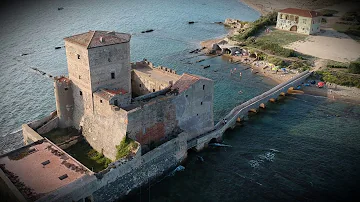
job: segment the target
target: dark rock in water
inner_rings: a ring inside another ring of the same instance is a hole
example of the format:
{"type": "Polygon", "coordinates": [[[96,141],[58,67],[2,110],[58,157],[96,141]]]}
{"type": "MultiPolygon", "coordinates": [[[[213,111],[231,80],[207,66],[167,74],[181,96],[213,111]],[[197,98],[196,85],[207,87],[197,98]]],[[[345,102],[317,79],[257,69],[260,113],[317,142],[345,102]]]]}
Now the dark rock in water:
{"type": "Polygon", "coordinates": [[[204,65],[206,66],[202,65],[201,65],[203,69],[209,68],[211,66],[209,65],[204,65]]]}
{"type": "Polygon", "coordinates": [[[204,61],[206,59],[201,59],[197,61],[195,62],[198,63],[204,61]]]}
{"type": "Polygon", "coordinates": [[[21,56],[25,56],[29,54],[27,53],[22,53],[21,56]]]}
{"type": "Polygon", "coordinates": [[[147,33],[155,31],[153,29],[149,29],[149,30],[142,31],[141,33],[147,33]]]}
{"type": "Polygon", "coordinates": [[[57,47],[54,48],[56,49],[61,49],[61,47],[59,46],[57,47]]]}
{"type": "Polygon", "coordinates": [[[223,24],[223,22],[213,22],[216,24],[223,24]]]}
{"type": "Polygon", "coordinates": [[[189,21],[188,24],[194,24],[196,22],[192,21],[189,21]]]}
{"type": "Polygon", "coordinates": [[[188,52],[191,53],[197,53],[201,50],[198,49],[195,49],[195,50],[188,52]]]}
{"type": "Polygon", "coordinates": [[[63,10],[64,8],[63,7],[59,7],[58,10],[63,10]]]}

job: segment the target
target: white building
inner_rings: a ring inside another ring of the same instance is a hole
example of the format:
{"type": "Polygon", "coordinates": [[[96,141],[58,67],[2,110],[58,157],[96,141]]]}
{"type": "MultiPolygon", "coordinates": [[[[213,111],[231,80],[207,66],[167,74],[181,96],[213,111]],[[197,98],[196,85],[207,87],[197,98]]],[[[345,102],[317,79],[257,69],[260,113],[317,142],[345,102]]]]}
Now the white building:
{"type": "Polygon", "coordinates": [[[292,8],[288,8],[278,12],[278,14],[276,28],[284,30],[291,31],[308,35],[316,33],[320,31],[321,19],[321,15],[319,12],[307,10],[292,8]]]}

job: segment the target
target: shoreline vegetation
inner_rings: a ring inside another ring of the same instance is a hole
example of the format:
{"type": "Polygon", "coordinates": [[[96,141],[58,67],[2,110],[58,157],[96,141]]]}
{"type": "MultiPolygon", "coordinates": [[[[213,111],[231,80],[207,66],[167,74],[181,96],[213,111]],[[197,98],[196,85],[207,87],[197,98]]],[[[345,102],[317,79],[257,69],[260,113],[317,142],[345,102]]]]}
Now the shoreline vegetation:
{"type": "MultiPolygon", "coordinates": [[[[310,36],[276,29],[277,11],[287,7],[301,8],[304,2],[299,3],[293,1],[282,4],[277,1],[276,3],[270,3],[264,0],[241,0],[242,2],[256,10],[262,14],[260,18],[253,22],[249,22],[232,19],[226,19],[223,25],[229,29],[229,33],[225,38],[212,39],[200,42],[200,44],[203,48],[202,52],[208,55],[223,54],[222,57],[230,62],[243,64],[249,66],[247,69],[252,72],[268,78],[278,84],[286,81],[293,77],[294,75],[306,70],[310,70],[314,71],[314,75],[301,88],[305,94],[327,97],[330,99],[360,104],[360,54],[358,60],[348,61],[335,61],[314,56],[310,53],[304,52],[298,52],[296,48],[287,47],[290,44],[302,43],[310,36]],[[230,46],[239,47],[242,53],[236,52],[238,54],[224,52],[214,49],[214,44],[220,44],[230,46]],[[315,87],[317,86],[309,83],[314,80],[317,82],[323,81],[327,84],[322,88],[315,87]]],[[[328,1],[322,4],[319,0],[315,5],[310,2],[308,8],[303,9],[314,9],[323,11],[324,21],[326,21],[326,17],[331,17],[339,12],[335,10],[327,9],[327,7],[334,5],[336,1],[328,1]]],[[[342,11],[342,17],[339,17],[340,20],[350,18],[360,24],[359,13],[342,11]]],[[[358,43],[356,38],[350,43],[358,43]]],[[[352,29],[351,33],[355,33],[352,29]]]]}

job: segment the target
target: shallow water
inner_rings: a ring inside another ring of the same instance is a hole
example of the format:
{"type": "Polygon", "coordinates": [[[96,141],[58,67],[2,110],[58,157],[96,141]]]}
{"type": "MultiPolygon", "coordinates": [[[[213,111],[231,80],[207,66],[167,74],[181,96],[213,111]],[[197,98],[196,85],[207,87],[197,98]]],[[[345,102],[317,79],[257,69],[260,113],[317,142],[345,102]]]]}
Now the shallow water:
{"type": "MultiPolygon", "coordinates": [[[[36,1],[20,2],[10,6],[1,7],[0,36],[0,47],[2,51],[0,58],[0,87],[2,95],[0,105],[0,134],[4,135],[20,127],[22,123],[27,122],[45,116],[55,109],[52,81],[29,68],[35,67],[54,76],[67,74],[67,66],[64,48],[55,51],[54,47],[63,45],[63,38],[71,35],[93,30],[114,30],[132,34],[131,45],[131,61],[138,61],[146,58],[158,65],[162,65],[174,68],[180,73],[186,72],[202,74],[209,77],[213,68],[205,71],[200,70],[200,64],[188,65],[186,58],[195,55],[188,55],[189,51],[199,47],[199,42],[206,39],[218,37],[228,33],[224,26],[212,23],[222,21],[229,17],[237,18],[250,21],[258,18],[259,14],[236,0],[217,1],[213,0],[179,1],[175,0],[129,1],[124,0],[118,1],[113,0],[106,3],[93,0],[89,1],[72,1],[68,0],[58,1],[36,1]],[[152,33],[140,34],[145,29],[155,29],[152,33]],[[197,23],[189,25],[187,21],[196,21],[197,23]],[[30,53],[26,56],[19,56],[23,53],[30,53]],[[60,12],[57,7],[65,7],[60,12]]],[[[217,60],[218,68],[223,67],[227,70],[230,65],[223,61],[217,60]]],[[[214,78],[219,76],[214,74],[214,78]]]]}

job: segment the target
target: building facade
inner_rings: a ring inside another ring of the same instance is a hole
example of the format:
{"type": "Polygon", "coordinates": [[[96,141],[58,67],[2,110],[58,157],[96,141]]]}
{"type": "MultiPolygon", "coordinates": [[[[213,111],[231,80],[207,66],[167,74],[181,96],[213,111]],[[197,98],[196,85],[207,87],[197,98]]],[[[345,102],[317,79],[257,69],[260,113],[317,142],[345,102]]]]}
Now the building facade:
{"type": "Polygon", "coordinates": [[[313,11],[306,10],[293,8],[288,8],[278,12],[276,27],[278,29],[290,31],[309,35],[314,34],[321,31],[320,30],[321,20],[322,19],[320,13],[313,11]]]}
{"type": "Polygon", "coordinates": [[[101,31],[90,31],[85,33],[65,38],[66,55],[67,59],[69,77],[63,76],[55,79],[55,94],[59,119],[59,127],[73,127],[81,131],[89,144],[96,150],[112,160],[116,160],[116,147],[126,135],[141,144],[144,151],[148,150],[150,145],[166,141],[170,136],[183,131],[187,132],[191,137],[213,128],[213,81],[199,76],[187,74],[179,75],[172,69],[160,66],[155,68],[152,63],[145,60],[134,64],[130,64],[130,35],[122,33],[101,31]],[[176,90],[174,88],[180,89],[176,94],[168,92],[176,90]],[[153,99],[148,99],[149,95],[153,99]]]}

